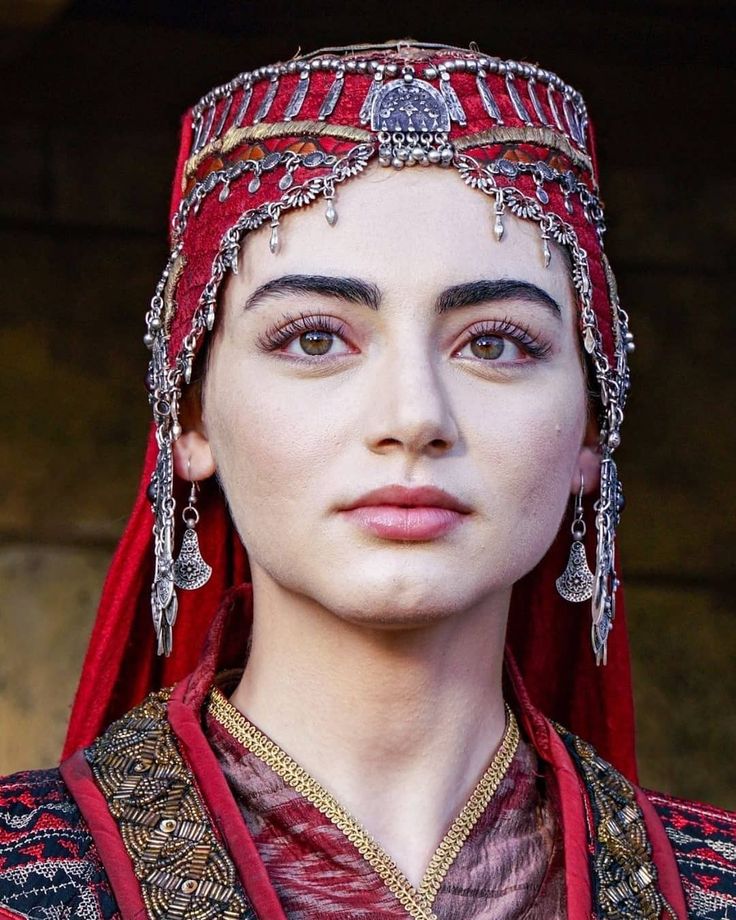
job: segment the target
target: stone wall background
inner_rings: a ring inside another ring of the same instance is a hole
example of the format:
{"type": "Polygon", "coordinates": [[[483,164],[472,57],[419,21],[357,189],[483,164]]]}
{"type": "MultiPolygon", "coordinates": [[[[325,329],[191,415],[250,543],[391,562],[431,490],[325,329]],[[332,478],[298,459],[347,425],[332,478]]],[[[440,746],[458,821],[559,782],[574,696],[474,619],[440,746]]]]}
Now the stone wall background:
{"type": "Polygon", "coordinates": [[[635,671],[642,781],[650,786],[736,808],[733,759],[736,748],[736,620],[733,597],[734,487],[736,451],[733,364],[736,323],[729,276],[736,235],[734,171],[730,167],[733,114],[728,112],[734,69],[728,4],[690,0],[600,6],[571,0],[481,5],[460,0],[449,8],[417,2],[352,5],[329,0],[308,8],[285,1],[208,3],[108,0],[5,2],[0,7],[0,64],[4,89],[0,135],[0,270],[3,281],[0,442],[0,773],[56,761],[101,582],[132,500],[149,415],[142,384],[147,357],[141,343],[143,313],[165,256],[168,188],[176,151],[179,114],[206,89],[242,70],[320,46],[406,35],[479,46],[499,55],[540,61],[582,90],[598,127],[603,190],[608,206],[608,248],[637,337],[635,381],[620,454],[628,504],[621,533],[635,671]]]}

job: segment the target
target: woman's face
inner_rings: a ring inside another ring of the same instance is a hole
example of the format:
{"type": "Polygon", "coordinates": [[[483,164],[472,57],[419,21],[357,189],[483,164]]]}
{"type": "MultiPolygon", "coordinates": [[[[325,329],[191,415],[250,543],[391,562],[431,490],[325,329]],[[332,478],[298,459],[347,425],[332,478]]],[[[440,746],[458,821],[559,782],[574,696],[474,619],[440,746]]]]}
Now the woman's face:
{"type": "Polygon", "coordinates": [[[201,425],[176,442],[178,472],[201,479],[217,470],[256,580],[268,578],[351,621],[392,627],[416,625],[458,613],[505,592],[540,560],[554,538],[582,468],[591,486],[597,465],[594,450],[585,446],[586,390],[577,341],[575,299],[566,264],[559,250],[545,269],[538,227],[506,214],[502,241],[494,239],[492,200],[465,186],[454,171],[431,168],[397,172],[378,167],[338,188],[336,227],[326,223],[323,203],[284,216],[277,255],[269,252],[267,226],[247,237],[238,273],[226,283],[203,391],[201,425]],[[364,499],[367,494],[390,486],[440,489],[453,498],[444,501],[431,493],[396,491],[364,499]]]}

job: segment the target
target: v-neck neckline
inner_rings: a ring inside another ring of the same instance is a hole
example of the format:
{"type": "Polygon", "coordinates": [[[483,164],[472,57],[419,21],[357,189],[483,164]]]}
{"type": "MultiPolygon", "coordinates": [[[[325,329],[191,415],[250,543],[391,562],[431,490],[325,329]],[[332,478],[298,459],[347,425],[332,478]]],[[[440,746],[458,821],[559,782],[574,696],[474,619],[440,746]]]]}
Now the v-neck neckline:
{"type": "Polygon", "coordinates": [[[520,737],[518,725],[512,710],[506,705],[506,727],[500,744],[489,765],[432,856],[419,886],[415,887],[385,850],[339,801],[275,742],[266,735],[232,704],[217,686],[213,686],[206,703],[208,713],[228,734],[276,773],[281,779],[323,814],[345,835],[410,915],[417,920],[437,920],[432,908],[443,881],[470,834],[491,801],[510,766],[518,748],[520,737]]]}

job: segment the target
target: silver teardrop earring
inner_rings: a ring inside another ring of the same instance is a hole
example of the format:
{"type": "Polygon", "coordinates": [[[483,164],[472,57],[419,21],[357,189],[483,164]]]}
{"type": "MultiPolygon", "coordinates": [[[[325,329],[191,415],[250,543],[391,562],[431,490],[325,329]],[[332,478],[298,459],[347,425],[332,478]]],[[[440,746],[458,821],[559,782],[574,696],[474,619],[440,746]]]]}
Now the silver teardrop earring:
{"type": "Polygon", "coordinates": [[[583,517],[583,504],[584,484],[583,477],[581,472],[581,483],[579,492],[575,500],[574,517],[571,529],[573,540],[567,565],[563,573],[556,581],[556,586],[559,594],[566,600],[572,602],[582,602],[590,599],[593,595],[595,579],[588,565],[585,547],[583,541],[586,531],[586,527],[583,517]]]}
{"type": "Polygon", "coordinates": [[[177,587],[186,590],[195,590],[205,585],[212,574],[212,567],[204,561],[200,551],[196,527],[199,520],[199,514],[195,506],[197,501],[196,491],[197,483],[190,479],[191,486],[188,504],[181,513],[185,528],[179,555],[174,564],[174,581],[177,587]]]}

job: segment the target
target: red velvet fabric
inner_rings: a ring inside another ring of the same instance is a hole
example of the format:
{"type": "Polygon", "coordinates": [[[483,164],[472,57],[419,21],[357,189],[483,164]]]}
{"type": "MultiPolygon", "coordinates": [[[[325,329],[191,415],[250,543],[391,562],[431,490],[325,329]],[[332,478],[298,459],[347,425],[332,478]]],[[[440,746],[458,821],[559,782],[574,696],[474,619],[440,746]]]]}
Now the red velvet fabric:
{"type": "Polygon", "coordinates": [[[25,916],[15,912],[8,908],[0,905],[0,920],[28,920],[25,916]]]}
{"type": "MultiPolygon", "coordinates": [[[[146,496],[157,448],[151,434],[138,496],[106,581],[74,705],[64,755],[89,742],[113,719],[140,700],[149,689],[174,682],[193,669],[205,631],[225,593],[248,579],[247,559],[216,482],[204,482],[199,503],[200,521],[198,532],[203,555],[212,566],[214,573],[205,587],[194,592],[179,591],[179,615],[174,631],[174,650],[171,658],[156,658],[150,620],[149,588],[152,575],[152,516],[146,496]]],[[[585,738],[630,778],[635,779],[634,727],[628,645],[621,591],[615,627],[609,640],[607,667],[596,668],[590,646],[590,616],[588,604],[571,605],[559,598],[553,582],[565,567],[570,537],[565,526],[540,565],[514,588],[508,638],[534,705],[585,738]]],[[[205,197],[197,214],[190,213],[183,236],[186,264],[175,291],[176,309],[168,345],[172,361],[190,328],[222,237],[246,210],[282,198],[277,185],[283,169],[266,173],[257,194],[248,192],[248,174],[231,184],[229,196],[222,202],[216,189],[205,197]]],[[[550,185],[548,208],[573,226],[588,256],[594,307],[607,353],[612,356],[612,309],[599,240],[578,199],[571,195],[572,213],[567,212],[561,192],[550,185]]],[[[184,190],[223,163],[256,156],[252,141],[221,155],[216,149],[187,171],[192,136],[192,112],[184,118],[171,207],[174,215],[184,190]]],[[[468,126],[451,128],[451,140],[489,129],[471,74],[457,73],[451,81],[466,110],[468,126]]],[[[347,83],[329,123],[359,127],[358,112],[371,80],[370,75],[355,75],[347,83]]],[[[319,71],[312,73],[310,89],[299,119],[315,118],[334,75],[319,71]]],[[[549,154],[543,147],[498,144],[470,151],[482,158],[504,155],[526,159],[549,154]]],[[[507,126],[523,126],[507,97],[502,76],[488,75],[507,126]]],[[[298,78],[283,76],[268,121],[279,122],[298,78]]],[[[234,630],[228,644],[228,664],[242,662],[245,635],[234,630]]],[[[268,140],[268,150],[299,149],[305,138],[297,136],[268,140]]],[[[341,155],[353,147],[355,142],[324,137],[321,148],[341,155]]],[[[448,59],[447,51],[411,55],[412,64],[448,59]]],[[[326,169],[300,166],[295,173],[295,183],[324,173],[326,169]]],[[[512,183],[531,198],[536,189],[530,176],[520,176],[512,183]]],[[[266,82],[256,84],[248,112],[251,118],[266,90],[266,82]]],[[[592,188],[594,177],[575,167],[578,178],[592,188]]],[[[237,89],[228,117],[233,120],[242,91],[237,89]]],[[[545,91],[537,94],[544,111],[551,117],[545,91]]],[[[589,552],[594,554],[592,521],[588,522],[589,552]]],[[[403,64],[401,53],[377,55],[403,64]]],[[[225,102],[219,102],[213,123],[219,123],[225,102]]],[[[554,90],[557,109],[562,113],[562,97],[554,90]]],[[[177,504],[183,497],[183,483],[177,485],[177,504]]]]}
{"type": "Polygon", "coordinates": [[[216,758],[203,733],[200,718],[201,699],[195,704],[189,699],[192,695],[187,680],[177,686],[168,707],[169,720],[204,798],[211,816],[227,846],[249,899],[255,907],[259,918],[266,920],[287,920],[256,847],[224,777],[216,758]]]}
{"type": "Polygon", "coordinates": [[[118,827],[108,808],[107,803],[94,778],[83,751],[79,751],[61,765],[60,772],[89,828],[112,888],[122,920],[132,920],[148,916],[131,860],[120,834],[118,827]]]}

